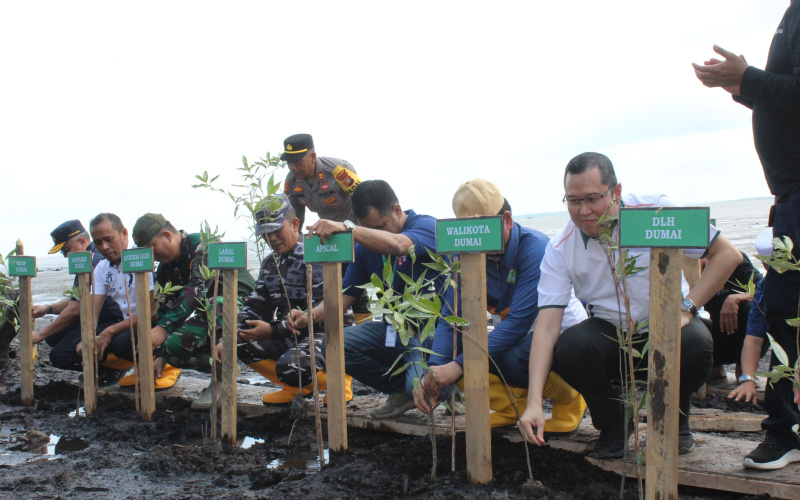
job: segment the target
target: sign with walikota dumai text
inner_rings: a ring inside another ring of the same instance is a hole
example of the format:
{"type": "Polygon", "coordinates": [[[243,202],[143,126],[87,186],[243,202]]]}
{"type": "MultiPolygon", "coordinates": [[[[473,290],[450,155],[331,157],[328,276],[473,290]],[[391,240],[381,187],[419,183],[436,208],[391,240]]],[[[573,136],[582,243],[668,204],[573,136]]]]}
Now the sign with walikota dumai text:
{"type": "Polygon", "coordinates": [[[122,251],[122,272],[126,273],[137,272],[152,272],[154,267],[153,248],[145,247],[122,251]]]}
{"type": "Polygon", "coordinates": [[[709,241],[709,207],[688,208],[684,207],[659,207],[657,208],[620,208],[619,218],[620,230],[620,246],[631,248],[641,247],[662,248],[707,248],[709,241]]]}
{"type": "Polygon", "coordinates": [[[436,245],[437,253],[444,254],[479,253],[500,253],[504,251],[504,243],[502,235],[502,216],[485,216],[477,217],[450,219],[437,219],[436,224],[436,245]]]}
{"type": "Polygon", "coordinates": [[[335,233],[331,235],[322,243],[317,235],[305,240],[304,247],[304,260],[305,264],[316,263],[351,262],[354,260],[354,242],[352,232],[335,233]]]}
{"type": "Polygon", "coordinates": [[[233,243],[212,243],[208,245],[208,267],[211,269],[246,269],[247,265],[247,253],[246,242],[235,242],[233,243]]]}

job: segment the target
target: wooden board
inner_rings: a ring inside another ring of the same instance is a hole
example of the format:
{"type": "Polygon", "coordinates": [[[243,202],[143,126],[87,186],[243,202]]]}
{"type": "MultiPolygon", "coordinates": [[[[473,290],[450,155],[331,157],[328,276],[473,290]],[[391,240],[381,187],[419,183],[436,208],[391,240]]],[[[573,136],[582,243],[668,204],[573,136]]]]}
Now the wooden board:
{"type": "Polygon", "coordinates": [[[150,421],[155,411],[153,353],[150,322],[151,318],[151,308],[148,273],[135,273],[135,287],[137,310],[137,332],[138,340],[137,344],[138,360],[137,372],[140,385],[141,408],[142,420],[150,421]]]}
{"type": "Polygon", "coordinates": [[[93,414],[96,410],[96,400],[95,343],[95,335],[92,296],[90,286],[90,276],[87,272],[77,275],[79,287],[80,299],[80,321],[82,350],[83,370],[84,408],[87,415],[93,414]]]}
{"type": "MultiPolygon", "coordinates": [[[[734,492],[741,494],[758,495],[767,494],[778,498],[795,499],[800,498],[800,463],[793,463],[783,469],[775,471],[756,471],[742,467],[743,457],[754,449],[758,442],[697,433],[695,437],[696,447],[694,452],[678,457],[678,484],[734,492]]],[[[635,466],[631,461],[611,460],[599,460],[587,458],[589,462],[605,470],[629,477],[635,477],[635,466]]]]}
{"type": "Polygon", "coordinates": [[[221,431],[222,443],[231,445],[235,445],[237,440],[237,387],[236,376],[238,372],[237,351],[238,332],[237,327],[238,305],[237,301],[238,295],[238,269],[226,269],[221,271],[223,276],[223,324],[222,337],[223,349],[221,403],[221,431]]]}
{"type": "Polygon", "coordinates": [[[342,276],[341,265],[337,263],[323,263],[323,281],[325,285],[323,291],[324,313],[326,344],[326,369],[328,400],[328,444],[331,451],[342,451],[347,449],[347,431],[345,389],[345,369],[342,307],[342,276]]]}
{"type": "Polygon", "coordinates": [[[486,312],[486,258],[484,254],[463,254],[461,258],[461,293],[463,316],[470,323],[463,330],[464,380],[465,396],[469,404],[466,417],[467,478],[471,483],[487,483],[492,480],[491,442],[489,412],[488,350],[488,341],[486,312]]]}

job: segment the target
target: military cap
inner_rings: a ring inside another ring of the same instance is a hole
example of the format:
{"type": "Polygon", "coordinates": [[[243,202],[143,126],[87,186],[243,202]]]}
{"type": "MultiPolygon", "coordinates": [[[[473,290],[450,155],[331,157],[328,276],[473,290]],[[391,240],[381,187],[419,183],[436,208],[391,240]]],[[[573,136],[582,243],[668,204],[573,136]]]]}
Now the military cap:
{"type": "Polygon", "coordinates": [[[301,160],[307,151],[314,148],[313,137],[309,134],[296,134],[288,137],[284,140],[284,151],[279,158],[283,161],[293,162],[301,160]]]}
{"type": "Polygon", "coordinates": [[[280,230],[283,225],[287,211],[291,207],[288,197],[284,194],[278,194],[269,196],[265,207],[255,213],[256,225],[255,235],[258,236],[280,230]]]}
{"type": "Polygon", "coordinates": [[[65,222],[60,225],[50,233],[54,243],[54,246],[49,250],[48,254],[54,254],[60,251],[69,239],[86,231],[84,227],[78,219],[65,222]]]}
{"type": "Polygon", "coordinates": [[[135,244],[139,247],[143,247],[149,245],[153,237],[157,235],[162,229],[166,227],[167,221],[161,214],[151,213],[147,213],[136,221],[133,230],[132,236],[135,244]]]}

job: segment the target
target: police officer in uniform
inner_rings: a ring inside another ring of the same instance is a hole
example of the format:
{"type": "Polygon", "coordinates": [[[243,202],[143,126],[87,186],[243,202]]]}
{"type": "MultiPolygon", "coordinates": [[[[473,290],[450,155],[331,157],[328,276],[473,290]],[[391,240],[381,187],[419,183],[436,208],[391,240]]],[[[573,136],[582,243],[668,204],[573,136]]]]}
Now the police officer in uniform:
{"type": "MultiPolygon", "coordinates": [[[[355,226],[351,197],[356,188],[361,181],[352,165],[347,161],[331,157],[317,156],[311,134],[296,134],[284,139],[284,151],[279,159],[286,161],[291,171],[287,176],[285,182],[285,192],[303,228],[306,207],[317,214],[319,218],[344,223],[350,227],[355,226]]],[[[356,322],[360,323],[371,316],[366,298],[361,298],[353,306],[356,322]]]]}

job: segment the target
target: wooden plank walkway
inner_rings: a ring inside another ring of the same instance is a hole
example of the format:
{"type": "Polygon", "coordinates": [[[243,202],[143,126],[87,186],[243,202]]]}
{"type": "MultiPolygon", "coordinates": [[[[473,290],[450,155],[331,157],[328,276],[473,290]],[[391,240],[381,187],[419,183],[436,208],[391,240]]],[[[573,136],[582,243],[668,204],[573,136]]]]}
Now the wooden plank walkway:
{"type": "MultiPolygon", "coordinates": [[[[758,442],[710,434],[705,431],[724,432],[730,431],[758,432],[763,415],[725,412],[720,410],[694,409],[690,423],[695,431],[695,452],[679,457],[678,472],[678,484],[754,495],[767,494],[779,498],[800,499],[800,462],[778,471],[754,471],[742,467],[742,459],[758,442]]],[[[419,436],[426,436],[430,428],[426,416],[417,410],[408,411],[402,418],[378,420],[369,417],[371,410],[381,404],[385,398],[373,396],[356,396],[347,407],[347,424],[352,427],[419,436]]],[[[549,438],[547,446],[585,455],[591,452],[599,434],[587,416],[575,432],[565,436],[549,438]]],[[[273,387],[238,384],[238,413],[243,416],[254,416],[285,411],[285,407],[266,407],[260,402],[264,393],[279,390],[273,387]]],[[[210,381],[193,377],[186,371],[172,388],[156,392],[156,402],[168,397],[195,399],[210,381]]],[[[598,460],[586,457],[587,461],[602,469],[635,478],[635,466],[632,461],[612,460],[598,460]]],[[[451,417],[444,414],[444,410],[440,407],[436,412],[436,433],[442,435],[450,434],[451,417]]],[[[499,428],[492,432],[512,442],[522,442],[522,437],[514,426],[499,428]]],[[[133,392],[114,386],[98,392],[123,394],[133,398],[133,392]]],[[[456,432],[464,432],[464,416],[456,416],[456,432]]],[[[639,424],[640,433],[646,433],[646,424],[639,424]]],[[[325,418],[325,407],[321,412],[325,418]]]]}

